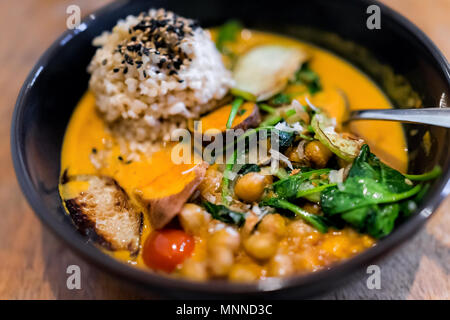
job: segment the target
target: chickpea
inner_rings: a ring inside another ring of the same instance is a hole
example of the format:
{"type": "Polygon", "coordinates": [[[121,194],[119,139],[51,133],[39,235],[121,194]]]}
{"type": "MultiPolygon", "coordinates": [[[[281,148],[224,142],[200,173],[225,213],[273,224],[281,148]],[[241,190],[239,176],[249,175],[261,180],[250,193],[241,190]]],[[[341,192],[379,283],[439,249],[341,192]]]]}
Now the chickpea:
{"type": "Polygon", "coordinates": [[[285,254],[277,254],[270,260],[269,267],[269,272],[270,276],[279,277],[283,276],[287,276],[293,274],[295,270],[292,259],[289,256],[285,254]]]}
{"type": "Polygon", "coordinates": [[[248,282],[255,281],[259,278],[260,274],[260,270],[259,270],[258,266],[257,266],[253,264],[235,264],[231,269],[229,274],[228,276],[229,280],[233,281],[242,282],[248,282]]]}
{"type": "Polygon", "coordinates": [[[267,175],[267,176],[257,172],[250,172],[239,178],[235,186],[234,192],[237,197],[241,200],[248,203],[256,202],[260,200],[263,194],[264,190],[272,181],[272,177],[267,175]]]}
{"type": "Polygon", "coordinates": [[[266,233],[256,233],[247,238],[244,242],[244,247],[248,254],[254,258],[261,260],[265,260],[270,258],[276,253],[277,247],[277,243],[276,239],[272,234],[266,233]]]}
{"type": "Polygon", "coordinates": [[[272,234],[277,237],[280,238],[285,234],[286,230],[286,225],[285,220],[281,215],[277,214],[268,214],[263,218],[258,227],[258,230],[262,233],[268,233],[272,234]]]}
{"type": "Polygon", "coordinates": [[[227,275],[233,265],[234,261],[234,254],[232,250],[228,248],[224,247],[218,247],[214,250],[209,250],[208,262],[208,266],[210,271],[213,276],[219,277],[223,277],[227,275]]]}
{"type": "Polygon", "coordinates": [[[205,263],[192,260],[193,259],[187,259],[183,264],[180,270],[180,274],[187,278],[200,281],[208,279],[208,275],[205,263]]]}
{"type": "Polygon", "coordinates": [[[208,248],[211,252],[215,250],[219,247],[227,248],[234,252],[236,250],[237,250],[240,244],[240,238],[239,233],[235,230],[231,228],[223,228],[213,233],[208,240],[208,248]]]}
{"type": "Polygon", "coordinates": [[[179,220],[181,225],[186,232],[192,235],[199,235],[205,228],[211,217],[199,206],[191,203],[186,203],[183,207],[179,215],[179,220]]]}
{"type": "Polygon", "coordinates": [[[306,156],[310,161],[314,163],[317,168],[321,168],[325,167],[328,161],[332,155],[332,152],[325,146],[320,142],[316,140],[310,142],[305,146],[305,150],[304,151],[306,156]]]}
{"type": "Polygon", "coordinates": [[[288,227],[288,234],[291,238],[293,242],[298,244],[305,245],[312,245],[317,243],[321,237],[321,234],[311,226],[300,220],[298,220],[291,223],[288,227]]]}

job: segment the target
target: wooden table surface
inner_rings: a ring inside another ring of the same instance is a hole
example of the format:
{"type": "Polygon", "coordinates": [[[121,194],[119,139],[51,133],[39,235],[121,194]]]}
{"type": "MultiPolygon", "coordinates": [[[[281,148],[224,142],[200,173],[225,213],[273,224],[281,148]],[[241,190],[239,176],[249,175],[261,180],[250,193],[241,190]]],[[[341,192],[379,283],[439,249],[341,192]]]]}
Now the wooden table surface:
{"type": "MultiPolygon", "coordinates": [[[[42,53],[65,28],[67,6],[73,4],[79,5],[83,16],[110,1],[106,0],[91,1],[87,0],[2,0],[0,4],[0,60],[2,64],[0,75],[0,201],[1,205],[0,236],[0,299],[114,299],[151,298],[157,295],[142,292],[88,264],[46,230],[35,216],[23,196],[16,181],[10,154],[9,135],[12,111],[20,87],[29,71],[42,53]],[[68,290],[66,286],[66,267],[73,264],[80,266],[82,277],[82,290],[68,290]]],[[[333,299],[337,298],[424,299],[450,299],[450,201],[449,197],[424,229],[400,249],[379,263],[381,270],[381,290],[367,290],[365,279],[354,281],[319,298],[333,299]]],[[[396,9],[412,20],[430,36],[446,55],[450,58],[450,18],[450,0],[385,0],[384,2],[396,9]]]]}

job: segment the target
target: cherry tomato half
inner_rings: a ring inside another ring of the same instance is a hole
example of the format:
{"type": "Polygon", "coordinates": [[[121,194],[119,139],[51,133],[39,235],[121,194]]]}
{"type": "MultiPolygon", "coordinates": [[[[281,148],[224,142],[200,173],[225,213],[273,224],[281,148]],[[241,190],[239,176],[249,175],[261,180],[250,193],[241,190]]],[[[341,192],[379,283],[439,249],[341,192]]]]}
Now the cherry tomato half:
{"type": "Polygon", "coordinates": [[[153,231],[146,240],[143,249],[143,259],[146,265],[151,268],[157,270],[161,270],[169,273],[173,271],[177,265],[181,263],[192,254],[195,244],[193,237],[183,231],[174,229],[165,229],[167,230],[153,231]]]}

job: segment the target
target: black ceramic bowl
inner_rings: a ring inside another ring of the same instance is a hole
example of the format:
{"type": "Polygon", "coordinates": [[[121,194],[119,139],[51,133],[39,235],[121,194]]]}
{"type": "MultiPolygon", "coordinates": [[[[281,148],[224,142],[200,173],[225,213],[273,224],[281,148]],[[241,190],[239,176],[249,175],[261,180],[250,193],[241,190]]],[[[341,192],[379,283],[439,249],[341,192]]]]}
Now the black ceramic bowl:
{"type": "Polygon", "coordinates": [[[450,190],[450,130],[441,128],[405,126],[410,154],[409,172],[422,172],[438,164],[443,168],[444,175],[433,183],[432,188],[416,213],[376,246],[353,258],[328,270],[307,275],[248,285],[217,282],[198,283],[170,278],[128,266],[104,254],[77,232],[63,209],[58,192],[58,181],[62,140],[68,121],[75,106],[87,88],[88,78],[86,67],[94,53],[91,40],[105,30],[111,29],[118,19],[152,8],[164,7],[187,17],[198,19],[203,26],[219,25],[230,18],[240,19],[248,27],[279,32],[314,42],[339,54],[359,67],[373,78],[386,92],[396,107],[405,107],[419,97],[425,106],[445,105],[450,92],[449,65],[439,51],[423,33],[403,17],[380,4],[381,12],[381,30],[371,30],[366,27],[367,7],[375,2],[362,0],[270,1],[260,0],[256,2],[236,0],[217,1],[201,0],[179,1],[136,1],[124,0],[115,2],[84,19],[79,29],[65,32],[40,59],[25,82],[19,95],[12,120],[11,145],[15,168],[21,188],[32,207],[43,223],[77,252],[103,269],[163,294],[181,297],[238,297],[251,295],[305,297],[334,287],[356,271],[410,238],[427,220],[450,190]],[[425,154],[419,140],[428,129],[431,134],[432,142],[431,153],[425,154]],[[413,129],[419,130],[415,135],[408,134],[413,129]]]}

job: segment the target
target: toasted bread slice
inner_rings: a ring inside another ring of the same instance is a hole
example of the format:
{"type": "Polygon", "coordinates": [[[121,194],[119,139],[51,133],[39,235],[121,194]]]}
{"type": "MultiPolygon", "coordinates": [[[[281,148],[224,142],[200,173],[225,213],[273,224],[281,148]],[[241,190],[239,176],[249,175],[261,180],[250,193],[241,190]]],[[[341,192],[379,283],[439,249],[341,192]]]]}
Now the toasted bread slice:
{"type": "Polygon", "coordinates": [[[140,237],[143,220],[143,214],[134,208],[131,204],[128,196],[125,192],[114,179],[105,176],[85,175],[79,175],[64,178],[61,185],[61,193],[67,209],[74,223],[79,231],[109,250],[127,250],[134,254],[138,254],[140,243],[140,237]]]}

